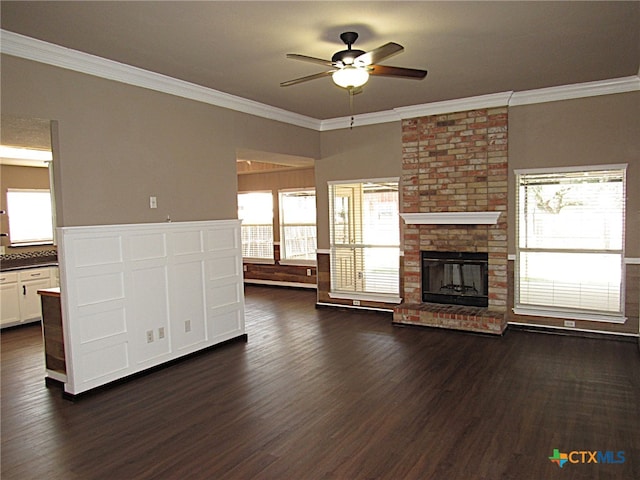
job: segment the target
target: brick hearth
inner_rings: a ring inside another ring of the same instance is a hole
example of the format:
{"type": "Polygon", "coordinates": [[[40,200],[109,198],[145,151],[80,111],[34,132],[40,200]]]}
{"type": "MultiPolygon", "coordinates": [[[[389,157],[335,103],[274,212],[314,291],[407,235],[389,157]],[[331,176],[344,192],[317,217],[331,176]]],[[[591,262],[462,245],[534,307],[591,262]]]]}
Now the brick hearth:
{"type": "Polygon", "coordinates": [[[503,107],[416,118],[403,121],[402,213],[501,212],[496,224],[443,225],[437,224],[405,224],[403,234],[403,302],[394,311],[394,323],[422,325],[496,334],[501,334],[506,326],[507,286],[507,138],[507,107],[503,107]],[[421,250],[430,251],[488,252],[489,306],[485,308],[423,303],[421,289],[421,265],[420,254],[421,250]]]}

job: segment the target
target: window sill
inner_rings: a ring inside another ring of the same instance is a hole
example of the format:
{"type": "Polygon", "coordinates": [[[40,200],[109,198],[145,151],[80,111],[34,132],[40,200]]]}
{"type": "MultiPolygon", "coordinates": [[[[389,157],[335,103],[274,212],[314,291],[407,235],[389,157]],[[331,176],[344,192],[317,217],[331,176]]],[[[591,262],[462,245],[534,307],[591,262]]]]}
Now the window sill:
{"type": "Polygon", "coordinates": [[[251,258],[244,258],[243,256],[243,263],[252,264],[260,264],[271,265],[275,265],[275,261],[272,259],[251,258]]]}
{"type": "Polygon", "coordinates": [[[628,318],[623,315],[601,313],[592,313],[573,311],[566,311],[540,307],[516,306],[513,310],[514,314],[522,315],[543,317],[558,318],[573,320],[579,320],[599,322],[620,324],[624,324],[628,318]]]}
{"type": "Polygon", "coordinates": [[[36,242],[15,243],[11,243],[8,247],[13,248],[34,247],[45,246],[52,246],[54,245],[52,241],[40,241],[36,242]]]}
{"type": "Polygon", "coordinates": [[[287,266],[299,266],[316,267],[317,263],[316,261],[312,260],[281,260],[278,262],[280,265],[287,266]]]}
{"type": "Polygon", "coordinates": [[[402,298],[398,296],[394,295],[376,294],[367,293],[345,292],[329,292],[329,297],[335,299],[356,300],[365,301],[369,301],[385,303],[391,303],[398,304],[402,302],[402,298]]]}

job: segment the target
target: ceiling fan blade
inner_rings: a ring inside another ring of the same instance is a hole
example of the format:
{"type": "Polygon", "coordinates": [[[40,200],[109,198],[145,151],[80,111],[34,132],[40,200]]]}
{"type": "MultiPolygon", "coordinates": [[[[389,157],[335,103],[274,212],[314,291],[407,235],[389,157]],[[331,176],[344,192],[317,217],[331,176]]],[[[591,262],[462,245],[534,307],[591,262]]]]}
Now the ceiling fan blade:
{"type": "Polygon", "coordinates": [[[370,75],[389,76],[404,77],[404,78],[417,79],[419,80],[425,78],[428,72],[425,70],[388,66],[376,65],[371,65],[368,69],[370,75]]]}
{"type": "Polygon", "coordinates": [[[286,54],[286,57],[292,59],[304,61],[322,65],[327,66],[333,67],[334,63],[330,61],[314,57],[304,55],[296,54],[286,54]]]}
{"type": "Polygon", "coordinates": [[[285,87],[297,84],[311,80],[324,77],[333,73],[336,70],[332,70],[323,72],[303,77],[295,79],[280,83],[280,87],[285,87]]]}
{"type": "Polygon", "coordinates": [[[377,63],[391,56],[399,53],[403,51],[404,47],[398,44],[393,42],[389,42],[389,43],[370,51],[363,54],[359,56],[355,59],[354,64],[360,64],[369,65],[377,63]]]}

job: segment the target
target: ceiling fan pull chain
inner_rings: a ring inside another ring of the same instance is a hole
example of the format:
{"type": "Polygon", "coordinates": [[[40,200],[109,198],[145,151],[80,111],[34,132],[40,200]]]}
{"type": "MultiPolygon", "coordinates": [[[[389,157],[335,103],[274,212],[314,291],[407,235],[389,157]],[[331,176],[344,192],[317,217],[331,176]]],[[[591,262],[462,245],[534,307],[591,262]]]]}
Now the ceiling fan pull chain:
{"type": "Polygon", "coordinates": [[[354,90],[355,89],[351,88],[348,90],[349,96],[350,112],[351,116],[350,123],[350,129],[354,128],[353,127],[354,121],[354,109],[353,104],[354,90]]]}

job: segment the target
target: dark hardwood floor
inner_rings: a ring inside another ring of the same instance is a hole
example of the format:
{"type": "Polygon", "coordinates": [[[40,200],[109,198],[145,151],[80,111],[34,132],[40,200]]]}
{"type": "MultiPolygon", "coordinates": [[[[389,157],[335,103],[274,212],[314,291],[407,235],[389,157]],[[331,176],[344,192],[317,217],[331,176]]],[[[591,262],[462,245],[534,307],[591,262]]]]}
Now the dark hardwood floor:
{"type": "Polygon", "coordinates": [[[2,331],[1,479],[117,479],[539,479],[640,479],[640,354],[636,343],[613,340],[591,339],[510,330],[500,338],[429,329],[392,327],[390,314],[314,308],[315,292],[252,286],[246,288],[247,343],[232,343],[152,373],[92,394],[74,403],[61,398],[60,388],[46,389],[43,378],[44,363],[40,325],[2,331]],[[624,451],[625,463],[565,464],[562,469],[548,459],[554,451],[624,451]]]}

